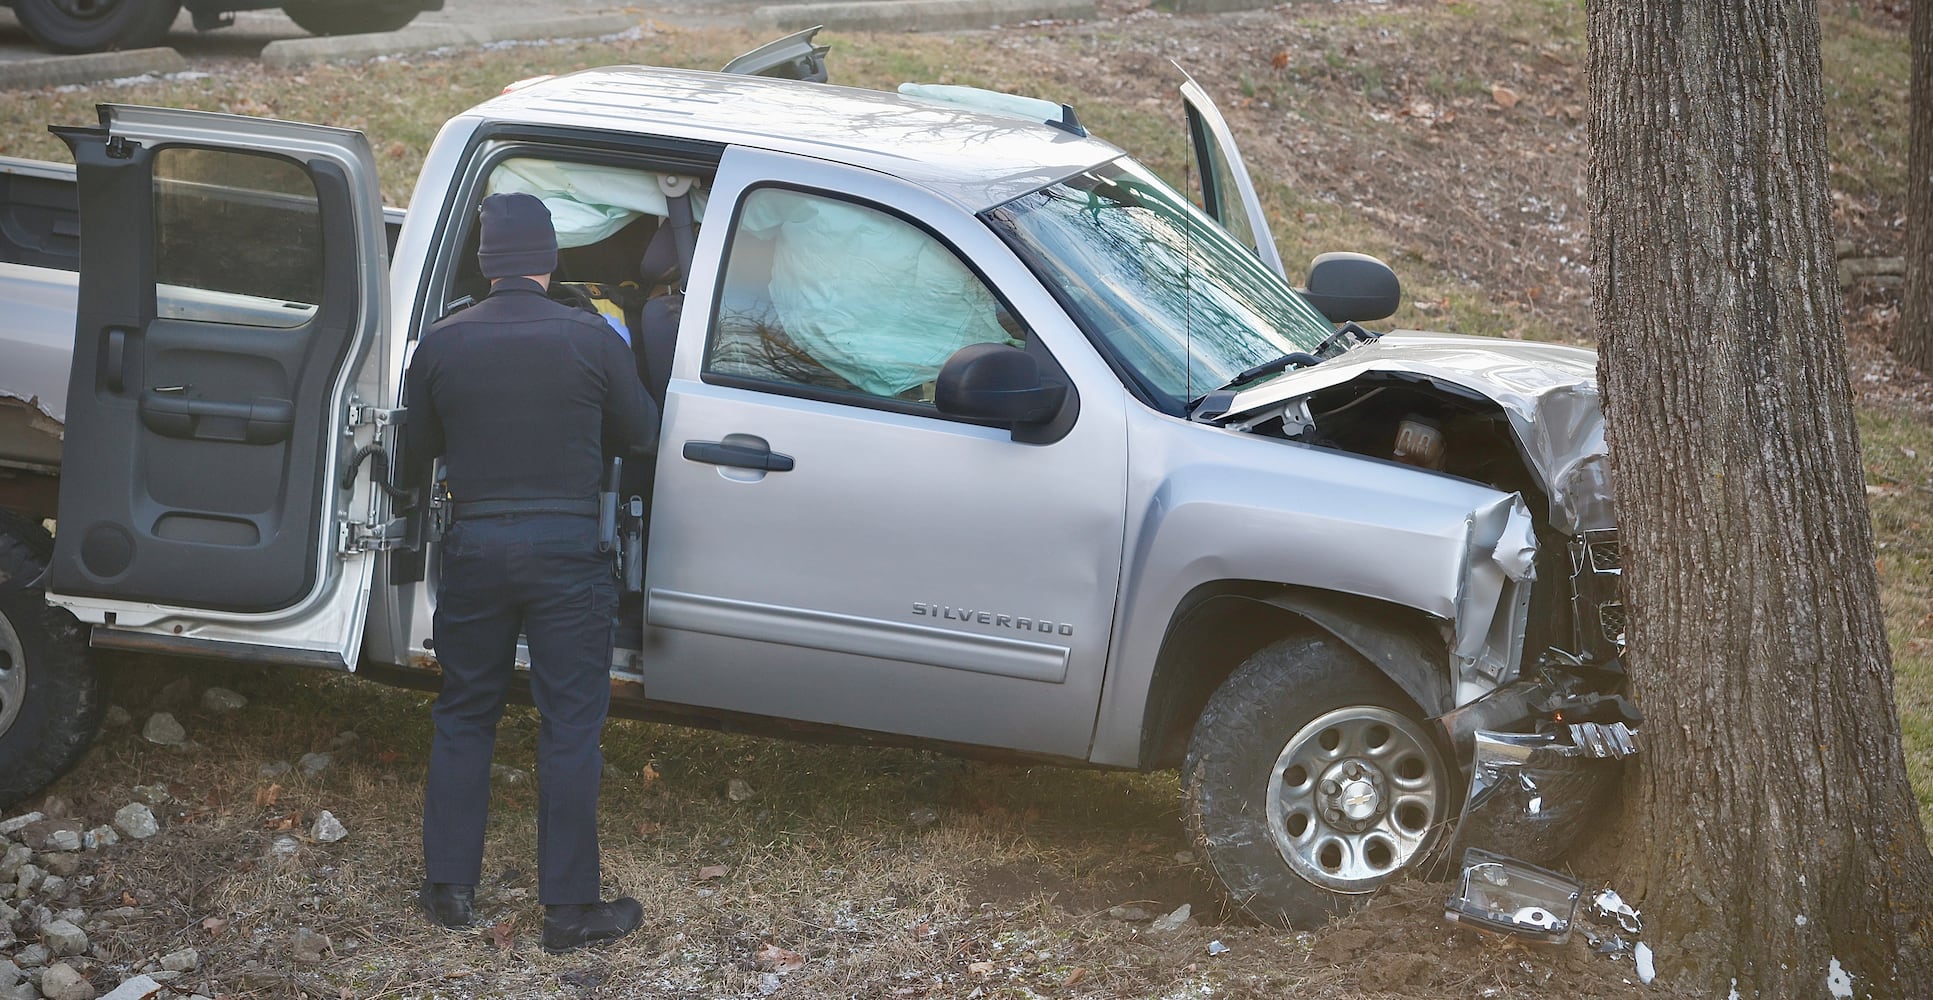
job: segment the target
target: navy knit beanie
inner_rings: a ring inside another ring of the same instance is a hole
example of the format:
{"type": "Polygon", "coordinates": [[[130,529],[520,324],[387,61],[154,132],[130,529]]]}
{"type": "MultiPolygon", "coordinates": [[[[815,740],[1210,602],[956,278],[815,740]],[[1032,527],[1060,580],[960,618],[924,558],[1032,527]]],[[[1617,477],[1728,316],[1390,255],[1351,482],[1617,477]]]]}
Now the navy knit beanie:
{"type": "Polygon", "coordinates": [[[492,279],[515,276],[548,275],[557,267],[557,243],[549,210],[538,197],[522,193],[505,193],[488,196],[481,203],[478,260],[483,276],[492,279]]]}

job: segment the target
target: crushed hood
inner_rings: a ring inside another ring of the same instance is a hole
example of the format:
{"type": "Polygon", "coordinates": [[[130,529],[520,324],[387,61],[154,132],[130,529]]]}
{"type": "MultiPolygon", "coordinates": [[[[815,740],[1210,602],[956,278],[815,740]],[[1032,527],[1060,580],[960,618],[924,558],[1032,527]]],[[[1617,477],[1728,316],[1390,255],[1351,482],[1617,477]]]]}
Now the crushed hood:
{"type": "Polygon", "coordinates": [[[1533,472],[1551,498],[1553,526],[1569,534],[1613,526],[1603,421],[1596,374],[1597,356],[1593,350],[1558,345],[1414,331],[1395,331],[1316,366],[1295,370],[1237,394],[1218,422],[1225,422],[1372,374],[1438,382],[1483,395],[1501,406],[1533,472]]]}

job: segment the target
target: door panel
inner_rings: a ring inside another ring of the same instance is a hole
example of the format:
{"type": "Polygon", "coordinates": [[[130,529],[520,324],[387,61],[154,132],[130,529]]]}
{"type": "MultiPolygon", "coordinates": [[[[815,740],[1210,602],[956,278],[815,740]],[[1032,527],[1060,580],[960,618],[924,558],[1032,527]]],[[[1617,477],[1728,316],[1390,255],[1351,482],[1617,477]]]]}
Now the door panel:
{"type": "Polygon", "coordinates": [[[122,630],[154,630],[175,640],[333,651],[349,666],[359,642],[370,556],[337,553],[339,521],[376,514],[366,481],[340,487],[342,460],[371,434],[348,427],[348,406],[384,311],[385,239],[373,159],[360,133],[218,115],[109,107],[101,129],[59,129],[77,157],[82,220],[82,256],[75,350],[70,383],[57,542],[49,576],[53,598],[87,619],[122,630]]]}
{"type": "Polygon", "coordinates": [[[696,287],[686,305],[667,403],[656,481],[647,584],[652,641],[643,658],[647,689],[658,699],[912,736],[1084,757],[1091,738],[1120,571],[1126,453],[1122,392],[1103,367],[1037,282],[985,226],[950,204],[878,175],[810,160],[734,149],[722,163],[698,256],[728,262],[710,288],[696,287]],[[1065,437],[1050,444],[1017,443],[1010,430],[947,419],[932,407],[928,366],[961,343],[1006,341],[1084,372],[1079,417],[1065,437]],[[785,276],[789,254],[811,285],[803,290],[785,276]],[[788,247],[787,223],[820,242],[788,247]],[[787,191],[761,207],[757,191],[787,191]]]}
{"type": "Polygon", "coordinates": [[[1263,262],[1286,280],[1286,273],[1249,174],[1226,123],[1215,104],[1197,83],[1188,77],[1181,88],[1192,143],[1195,150],[1203,207],[1243,244],[1252,247],[1263,262]]]}

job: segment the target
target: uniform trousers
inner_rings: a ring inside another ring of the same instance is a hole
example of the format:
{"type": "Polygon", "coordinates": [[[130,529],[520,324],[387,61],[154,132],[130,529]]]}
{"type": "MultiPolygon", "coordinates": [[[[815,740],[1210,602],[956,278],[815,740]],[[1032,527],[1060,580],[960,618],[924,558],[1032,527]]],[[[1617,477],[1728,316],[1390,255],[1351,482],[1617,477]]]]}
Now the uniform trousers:
{"type": "Polygon", "coordinates": [[[555,514],[521,514],[460,520],[444,535],[434,632],[435,653],[442,667],[442,686],[432,711],[434,727],[424,813],[424,854],[429,882],[475,885],[481,870],[496,730],[512,678],[518,633],[526,635],[530,656],[530,691],[541,717],[538,753],[538,868],[540,903],[577,904],[597,902],[600,890],[597,808],[602,774],[601,736],[608,712],[616,589],[609,556],[598,553],[596,518],[555,514]]]}

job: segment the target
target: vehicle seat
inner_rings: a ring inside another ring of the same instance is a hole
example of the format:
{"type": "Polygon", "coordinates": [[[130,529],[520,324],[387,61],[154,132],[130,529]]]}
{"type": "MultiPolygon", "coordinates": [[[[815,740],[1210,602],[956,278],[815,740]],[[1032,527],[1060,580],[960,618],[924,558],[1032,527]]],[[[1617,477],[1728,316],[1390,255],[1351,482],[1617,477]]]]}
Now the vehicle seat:
{"type": "Polygon", "coordinates": [[[670,226],[661,226],[649,242],[640,260],[639,271],[642,284],[648,289],[666,285],[667,291],[649,296],[640,312],[633,347],[640,377],[662,414],[676,344],[678,323],[684,300],[679,264],[673,231],[670,226]]]}

